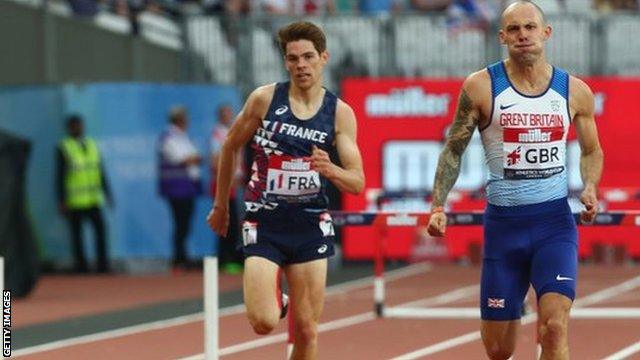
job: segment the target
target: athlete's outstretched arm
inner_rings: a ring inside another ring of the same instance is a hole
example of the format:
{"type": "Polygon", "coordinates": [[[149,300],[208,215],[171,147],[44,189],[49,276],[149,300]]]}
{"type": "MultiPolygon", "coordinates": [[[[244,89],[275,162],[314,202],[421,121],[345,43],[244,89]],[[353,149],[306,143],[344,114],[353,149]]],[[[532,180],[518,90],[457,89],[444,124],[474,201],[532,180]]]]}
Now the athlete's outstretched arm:
{"type": "Polygon", "coordinates": [[[594,117],[594,97],[592,92],[588,86],[583,81],[572,77],[570,85],[571,93],[571,107],[575,110],[574,121],[577,135],[581,150],[580,169],[584,187],[580,200],[585,206],[585,210],[581,212],[581,221],[588,223],[593,221],[598,210],[597,201],[597,187],[600,180],[603,168],[603,152],[599,142],[596,124],[594,117]]]}
{"type": "Polygon", "coordinates": [[[364,176],[361,155],[356,141],[357,135],[357,125],[355,115],[350,107],[340,99],[337,104],[335,125],[336,137],[336,147],[342,166],[342,168],[330,162],[329,156],[325,151],[321,150],[314,146],[311,159],[313,168],[323,176],[328,179],[341,191],[347,192],[355,194],[360,193],[364,187],[364,176]]]}
{"type": "Polygon", "coordinates": [[[226,236],[229,221],[228,204],[231,182],[236,167],[237,155],[242,148],[252,137],[261,123],[262,116],[266,113],[271,96],[273,92],[273,86],[266,86],[257,89],[249,96],[243,108],[237,117],[230,130],[220,151],[216,184],[216,191],[213,208],[207,218],[207,222],[212,229],[218,234],[222,236],[226,236]]]}
{"type": "MultiPolygon", "coordinates": [[[[463,85],[460,93],[455,116],[447,137],[444,147],[439,157],[434,183],[432,205],[432,209],[440,208],[445,204],[447,196],[459,176],[462,156],[478,124],[480,114],[479,109],[469,95],[470,91],[474,90],[473,78],[470,76],[463,85]]],[[[431,216],[428,228],[428,232],[433,236],[440,236],[444,235],[446,224],[446,216],[441,212],[431,216]]]]}

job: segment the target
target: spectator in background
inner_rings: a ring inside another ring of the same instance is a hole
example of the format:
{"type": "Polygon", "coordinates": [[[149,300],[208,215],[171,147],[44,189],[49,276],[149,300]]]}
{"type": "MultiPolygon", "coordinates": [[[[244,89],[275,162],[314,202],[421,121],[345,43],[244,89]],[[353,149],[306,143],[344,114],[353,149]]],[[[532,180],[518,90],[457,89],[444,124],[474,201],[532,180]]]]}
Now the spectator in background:
{"type": "Polygon", "coordinates": [[[113,8],[115,13],[121,16],[126,17],[129,19],[131,26],[131,33],[137,36],[140,32],[140,27],[138,17],[142,12],[147,11],[158,13],[162,13],[167,12],[173,14],[173,9],[162,8],[158,2],[154,0],[111,0],[113,8]]]}
{"type": "MultiPolygon", "coordinates": [[[[239,151],[235,169],[233,174],[229,200],[228,202],[229,210],[229,229],[226,236],[219,238],[218,254],[222,271],[229,274],[236,274],[241,273],[243,258],[236,248],[241,245],[239,236],[240,232],[239,214],[237,204],[237,189],[242,187],[244,181],[243,160],[244,156],[241,150],[239,151]]],[[[226,104],[219,107],[218,112],[218,121],[212,133],[210,141],[211,195],[215,197],[216,189],[216,183],[218,164],[220,153],[223,145],[234,119],[233,110],[229,105],[226,104]]]]}
{"type": "Polygon", "coordinates": [[[336,13],[336,5],[334,0],[294,0],[294,15],[304,15],[308,16],[327,15],[327,14],[332,15],[336,13]]]}
{"type": "Polygon", "coordinates": [[[225,33],[228,44],[236,48],[238,44],[238,34],[241,30],[240,27],[244,24],[239,20],[243,17],[248,15],[250,9],[248,0],[203,0],[202,4],[205,14],[212,15],[219,15],[220,25],[225,33]]]}
{"type": "Polygon", "coordinates": [[[68,0],[69,5],[71,8],[75,16],[84,17],[92,17],[97,14],[99,10],[97,0],[68,0]]]}
{"type": "Polygon", "coordinates": [[[447,22],[450,30],[461,30],[470,28],[485,29],[489,27],[491,23],[495,21],[498,15],[498,7],[493,0],[454,0],[448,8],[447,11],[447,22]]]}
{"type": "Polygon", "coordinates": [[[257,0],[255,6],[254,6],[257,11],[272,15],[293,15],[293,6],[291,5],[293,1],[285,0],[257,0]]]}
{"type": "Polygon", "coordinates": [[[638,0],[594,0],[594,7],[600,12],[604,13],[608,13],[614,11],[638,11],[639,7],[638,0]]]}
{"type": "Polygon", "coordinates": [[[188,127],[188,115],[186,109],[182,106],[174,106],[169,112],[169,124],[167,128],[161,135],[159,143],[159,179],[160,195],[168,201],[172,212],[174,225],[173,238],[173,271],[178,272],[188,269],[190,264],[187,257],[185,243],[190,231],[195,198],[201,193],[201,179],[200,168],[201,158],[196,148],[186,132],[188,127]]]}
{"type": "Polygon", "coordinates": [[[396,13],[401,9],[401,5],[399,0],[358,0],[358,12],[364,15],[377,16],[388,16],[392,14],[392,13],[396,13]]]}
{"type": "Polygon", "coordinates": [[[66,124],[67,136],[59,142],[56,153],[56,191],[60,212],[68,221],[70,228],[72,249],[74,260],[74,271],[78,273],[87,273],[89,269],[83,248],[82,225],[85,218],[89,220],[93,226],[96,240],[97,263],[96,270],[100,273],[109,273],[109,263],[106,240],[106,232],[101,209],[104,203],[105,198],[113,205],[112,199],[98,147],[93,139],[84,135],[84,126],[82,118],[78,115],[73,115],[68,117],[66,124]]]}
{"type": "Polygon", "coordinates": [[[412,9],[422,12],[442,12],[446,11],[448,7],[454,0],[410,0],[410,2],[412,9]]]}
{"type": "Polygon", "coordinates": [[[310,16],[317,15],[334,14],[336,6],[334,0],[258,0],[259,4],[259,10],[272,15],[281,15],[302,16],[306,15],[310,16]]]}

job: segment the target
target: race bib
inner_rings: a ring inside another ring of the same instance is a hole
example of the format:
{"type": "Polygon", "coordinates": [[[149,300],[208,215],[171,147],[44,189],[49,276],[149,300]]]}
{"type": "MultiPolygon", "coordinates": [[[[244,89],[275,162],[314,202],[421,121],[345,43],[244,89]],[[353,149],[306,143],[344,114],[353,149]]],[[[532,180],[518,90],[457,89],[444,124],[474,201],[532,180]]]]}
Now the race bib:
{"type": "Polygon", "coordinates": [[[503,136],[504,156],[503,160],[504,174],[504,178],[512,180],[531,179],[539,179],[549,177],[564,171],[565,167],[565,142],[563,141],[564,131],[564,127],[549,127],[547,128],[504,128],[503,136]]]}
{"type": "Polygon", "coordinates": [[[266,196],[268,200],[273,201],[279,200],[292,201],[304,201],[317,196],[321,189],[320,175],[317,171],[311,170],[311,162],[306,158],[295,158],[288,156],[270,156],[268,164],[266,196]]]}

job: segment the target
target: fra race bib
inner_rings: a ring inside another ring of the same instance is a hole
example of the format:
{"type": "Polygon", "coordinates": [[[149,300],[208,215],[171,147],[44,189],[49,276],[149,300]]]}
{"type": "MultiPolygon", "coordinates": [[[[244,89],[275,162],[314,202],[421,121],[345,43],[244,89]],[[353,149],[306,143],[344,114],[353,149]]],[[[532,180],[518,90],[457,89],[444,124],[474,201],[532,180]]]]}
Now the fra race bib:
{"type": "Polygon", "coordinates": [[[273,155],[269,157],[268,163],[266,197],[268,201],[306,202],[318,196],[321,189],[320,175],[317,171],[311,170],[311,162],[306,158],[296,158],[289,156],[275,156],[273,155]]]}

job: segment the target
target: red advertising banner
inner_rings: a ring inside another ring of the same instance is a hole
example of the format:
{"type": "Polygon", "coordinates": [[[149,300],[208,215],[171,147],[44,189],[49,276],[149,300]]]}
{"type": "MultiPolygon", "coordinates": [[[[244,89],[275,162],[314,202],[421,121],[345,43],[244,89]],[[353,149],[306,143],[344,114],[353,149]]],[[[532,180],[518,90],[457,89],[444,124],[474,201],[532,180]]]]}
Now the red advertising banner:
{"type": "MultiPolygon", "coordinates": [[[[358,141],[363,157],[367,190],[360,196],[344,195],[344,209],[348,211],[373,210],[374,188],[388,191],[431,190],[439,154],[443,145],[444,135],[453,118],[462,79],[445,80],[388,78],[384,79],[346,79],[342,85],[342,98],[353,107],[358,121],[358,141]]],[[[640,190],[640,158],[637,154],[637,138],[640,133],[640,109],[635,103],[640,97],[640,79],[593,78],[586,80],[595,94],[595,110],[600,140],[605,154],[605,169],[601,183],[602,188],[633,189],[629,193],[613,195],[623,197],[609,204],[609,209],[640,208],[640,199],[634,199],[634,191],[640,190]]],[[[452,210],[483,209],[484,201],[468,197],[458,202],[461,194],[482,190],[487,176],[480,137],[476,131],[464,156],[460,175],[450,200],[452,210]]],[[[372,228],[359,227],[344,229],[343,248],[345,258],[355,260],[372,258],[374,248],[373,239],[379,234],[372,228]]],[[[388,258],[409,259],[417,238],[425,234],[413,228],[389,228],[386,247],[388,258]]],[[[456,259],[465,253],[469,242],[482,242],[482,231],[480,227],[450,228],[447,232],[448,255],[456,259]]],[[[572,126],[567,147],[567,167],[570,190],[579,190],[582,186],[579,168],[579,146],[572,126]]],[[[581,228],[581,235],[586,245],[593,234],[581,228]]]]}

